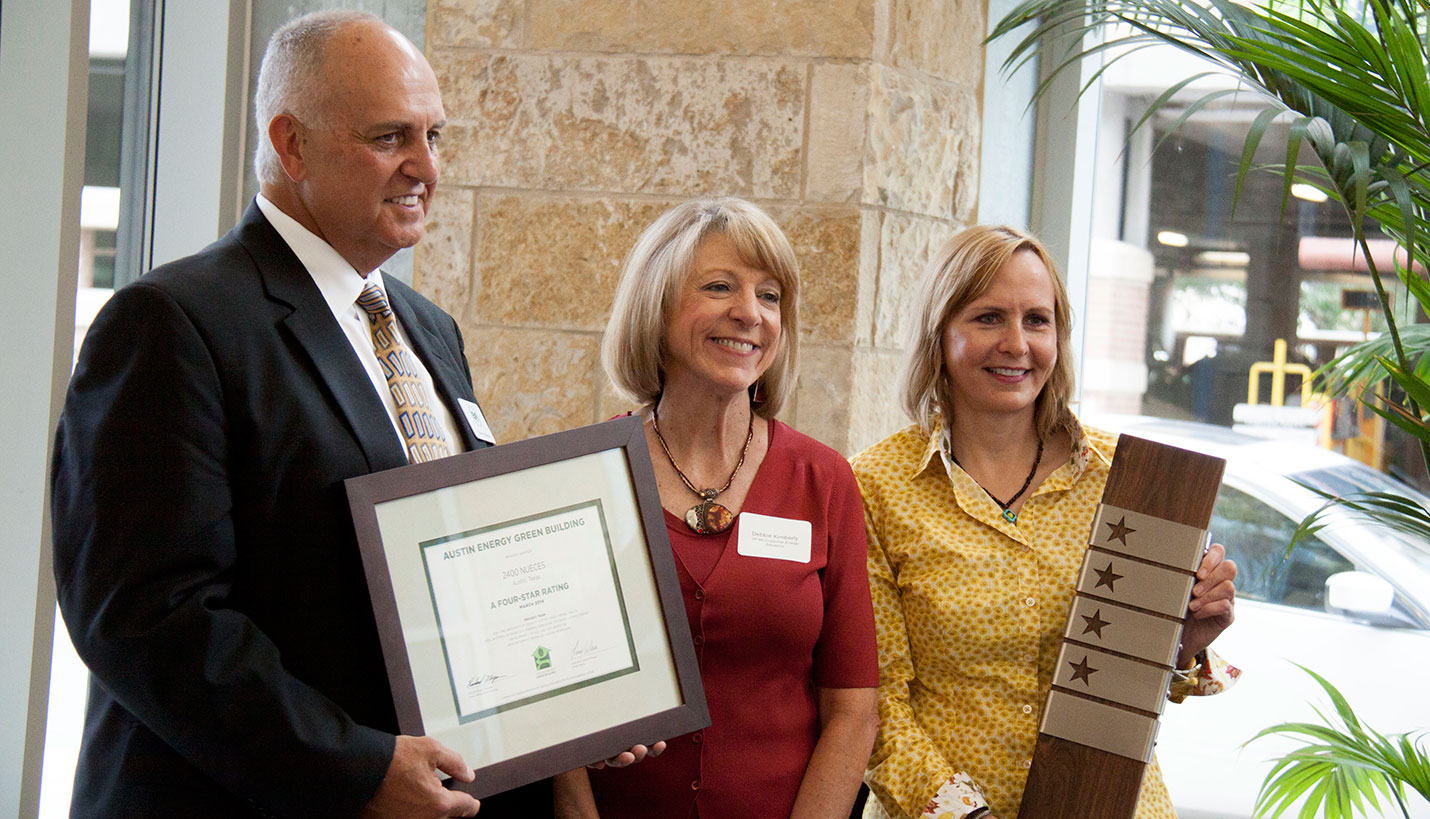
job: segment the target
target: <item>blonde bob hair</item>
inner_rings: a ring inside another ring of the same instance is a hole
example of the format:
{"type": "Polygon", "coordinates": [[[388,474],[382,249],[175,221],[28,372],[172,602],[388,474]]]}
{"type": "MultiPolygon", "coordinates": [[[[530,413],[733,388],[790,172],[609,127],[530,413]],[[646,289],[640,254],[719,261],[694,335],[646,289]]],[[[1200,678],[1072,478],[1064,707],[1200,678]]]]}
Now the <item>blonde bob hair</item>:
{"type": "Polygon", "coordinates": [[[1066,288],[1047,249],[1035,236],[1008,226],[973,226],[962,231],[949,240],[930,261],[917,288],[913,320],[906,343],[907,356],[898,384],[904,409],[926,434],[933,435],[943,420],[951,420],[952,404],[951,386],[945,372],[943,332],[950,319],[989,288],[995,275],[1017,252],[1026,250],[1036,254],[1049,272],[1053,286],[1057,360],[1035,404],[1035,424],[1038,435],[1046,441],[1058,428],[1072,423],[1070,404],[1075,384],[1071,345],[1071,312],[1066,288]]]}
{"type": "Polygon", "coordinates": [[[656,403],[664,386],[665,336],[670,315],[702,240],[719,233],[730,240],[743,263],[771,273],[780,286],[781,331],[775,355],[767,370],[751,389],[752,396],[763,396],[754,406],[761,417],[773,417],[792,393],[797,375],[798,345],[798,266],[790,243],[778,225],[761,208],[736,197],[694,199],[669,210],[644,230],[626,258],[602,344],[602,362],[607,375],[622,394],[645,407],[656,403]]]}

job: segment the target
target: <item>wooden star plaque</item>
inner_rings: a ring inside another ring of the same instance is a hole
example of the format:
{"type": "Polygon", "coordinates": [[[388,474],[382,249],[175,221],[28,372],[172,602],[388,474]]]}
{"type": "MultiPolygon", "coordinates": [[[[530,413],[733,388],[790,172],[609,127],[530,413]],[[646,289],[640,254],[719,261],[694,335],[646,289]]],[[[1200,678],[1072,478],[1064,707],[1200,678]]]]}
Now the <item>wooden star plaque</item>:
{"type": "Polygon", "coordinates": [[[1220,459],[1125,435],[1119,440],[1100,508],[1095,516],[1051,688],[1043,710],[1040,731],[1018,817],[1022,819],[1132,819],[1145,769],[1152,759],[1158,721],[1168,693],[1196,569],[1209,542],[1207,529],[1226,463],[1220,459]]]}

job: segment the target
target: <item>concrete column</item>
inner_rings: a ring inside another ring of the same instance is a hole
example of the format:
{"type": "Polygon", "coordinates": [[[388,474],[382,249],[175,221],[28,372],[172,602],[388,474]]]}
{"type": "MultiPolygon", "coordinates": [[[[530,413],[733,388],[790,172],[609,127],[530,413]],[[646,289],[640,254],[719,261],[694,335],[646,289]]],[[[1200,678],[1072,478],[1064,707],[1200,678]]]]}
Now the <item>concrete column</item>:
{"type": "Polygon", "coordinates": [[[1244,352],[1261,360],[1270,360],[1275,340],[1279,338],[1294,346],[1297,336],[1297,313],[1299,301],[1299,263],[1297,257],[1299,234],[1294,222],[1283,221],[1275,232],[1260,240],[1247,242],[1251,258],[1247,271],[1247,319],[1243,347],[1244,352]]]}

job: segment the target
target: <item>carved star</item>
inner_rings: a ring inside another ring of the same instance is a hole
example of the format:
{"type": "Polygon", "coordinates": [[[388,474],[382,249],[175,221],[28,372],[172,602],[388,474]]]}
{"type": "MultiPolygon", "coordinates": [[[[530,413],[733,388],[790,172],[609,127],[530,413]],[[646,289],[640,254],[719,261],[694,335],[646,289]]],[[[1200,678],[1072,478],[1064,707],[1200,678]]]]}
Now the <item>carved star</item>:
{"type": "Polygon", "coordinates": [[[1105,523],[1113,530],[1109,536],[1109,541],[1114,539],[1119,541],[1125,546],[1127,545],[1126,536],[1137,531],[1125,525],[1125,514],[1117,523],[1105,523]]]}
{"type": "Polygon", "coordinates": [[[1100,609],[1097,609],[1092,616],[1083,615],[1082,618],[1085,621],[1086,625],[1082,633],[1086,634],[1093,631],[1100,640],[1103,636],[1101,631],[1104,626],[1110,625],[1110,621],[1105,621],[1100,618],[1100,609]]]}
{"type": "Polygon", "coordinates": [[[1099,670],[1088,665],[1088,659],[1086,655],[1080,663],[1068,663],[1073,669],[1072,681],[1076,681],[1080,680],[1090,687],[1090,675],[1099,670]]]}
{"type": "Polygon", "coordinates": [[[1123,575],[1117,574],[1112,570],[1113,563],[1110,561],[1107,567],[1102,570],[1095,570],[1098,580],[1094,587],[1095,588],[1106,586],[1111,592],[1115,592],[1115,581],[1124,577],[1123,575]]]}

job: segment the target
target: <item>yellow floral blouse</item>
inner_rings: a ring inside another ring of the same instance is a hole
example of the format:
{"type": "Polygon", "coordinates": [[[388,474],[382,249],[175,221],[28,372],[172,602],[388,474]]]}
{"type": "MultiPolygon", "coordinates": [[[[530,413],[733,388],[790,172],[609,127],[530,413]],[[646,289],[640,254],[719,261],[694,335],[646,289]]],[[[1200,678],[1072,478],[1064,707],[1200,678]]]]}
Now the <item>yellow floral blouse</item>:
{"type": "MultiPolygon", "coordinates": [[[[865,819],[928,817],[958,819],[986,805],[1000,819],[1015,819],[1035,747],[1041,708],[1050,684],[1092,518],[1102,496],[1115,443],[1113,434],[1076,427],[1073,455],[1032,493],[1014,523],[948,455],[947,432],[933,440],[913,426],[891,436],[851,459],[863,495],[869,536],[869,570],[878,636],[880,668],[879,707],[881,726],[865,779],[875,796],[866,803],[865,819]]],[[[1195,667],[1173,685],[1172,699],[1217,692],[1231,684],[1239,672],[1209,652],[1210,668],[1195,667]]],[[[1175,814],[1155,761],[1144,778],[1136,819],[1174,819],[1175,814]]]]}

